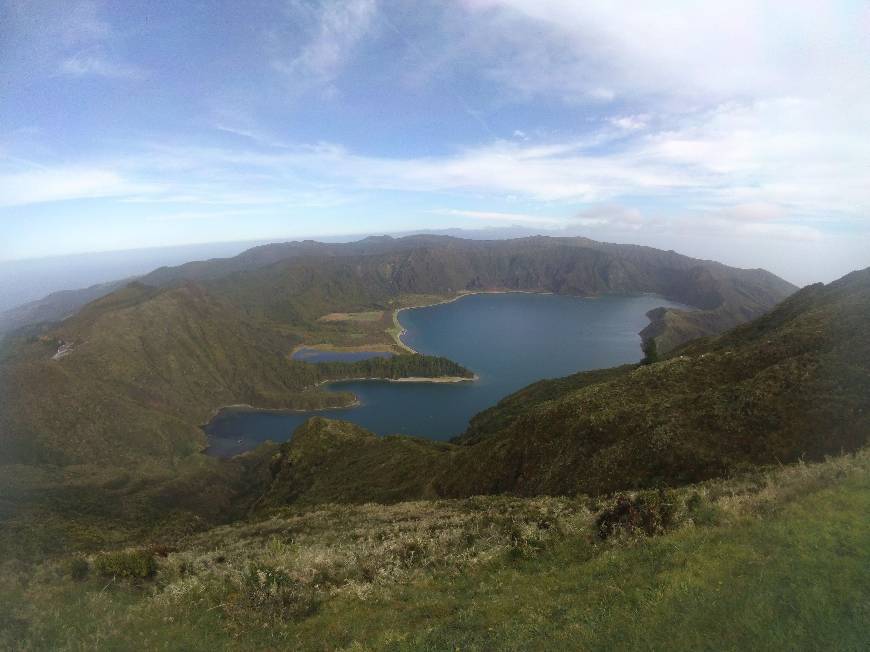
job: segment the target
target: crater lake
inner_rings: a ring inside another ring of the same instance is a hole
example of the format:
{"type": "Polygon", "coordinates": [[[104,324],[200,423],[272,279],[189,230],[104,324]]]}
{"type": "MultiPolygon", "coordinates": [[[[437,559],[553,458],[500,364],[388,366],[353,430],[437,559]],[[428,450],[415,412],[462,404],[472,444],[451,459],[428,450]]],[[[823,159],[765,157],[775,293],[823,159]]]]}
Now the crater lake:
{"type": "MultiPolygon", "coordinates": [[[[420,353],[449,357],[479,375],[475,382],[447,383],[400,383],[372,380],[331,383],[330,389],[353,392],[360,400],[360,406],[304,412],[224,409],[204,428],[209,437],[209,454],[227,456],[248,450],[267,440],[284,441],[308,418],[315,415],[352,421],[378,434],[405,434],[445,441],[465,431],[471,417],[521,388],[540,379],[564,376],[580,371],[637,362],[642,358],[640,331],[649,323],[645,313],[659,306],[688,308],[653,295],[583,298],[557,295],[512,292],[468,295],[452,302],[400,311],[399,320],[405,331],[402,341],[420,353]]],[[[327,359],[342,359],[333,354],[327,359]]]]}

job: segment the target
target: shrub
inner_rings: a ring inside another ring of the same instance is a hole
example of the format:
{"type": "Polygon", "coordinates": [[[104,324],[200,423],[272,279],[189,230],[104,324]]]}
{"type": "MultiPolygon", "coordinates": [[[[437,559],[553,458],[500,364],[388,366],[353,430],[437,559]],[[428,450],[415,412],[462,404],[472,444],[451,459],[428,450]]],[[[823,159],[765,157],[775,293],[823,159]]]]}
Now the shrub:
{"type": "Polygon", "coordinates": [[[85,579],[89,573],[90,567],[87,560],[81,557],[74,557],[67,562],[67,573],[74,581],[81,581],[85,579]]]}
{"type": "Polygon", "coordinates": [[[133,579],[146,579],[152,577],[156,572],[156,563],[153,551],[146,549],[135,549],[100,554],[94,561],[94,566],[97,572],[103,576],[133,579]]]}
{"type": "Polygon", "coordinates": [[[293,578],[284,570],[261,564],[251,564],[241,578],[241,593],[235,606],[254,611],[259,615],[274,618],[303,617],[313,614],[319,606],[319,600],[313,588],[293,578]]]}
{"type": "Polygon", "coordinates": [[[712,526],[720,524],[723,516],[721,508],[711,502],[695,492],[689,498],[686,502],[686,510],[693,523],[697,525],[708,526],[712,526]]]}
{"type": "Polygon", "coordinates": [[[598,536],[604,540],[620,531],[632,534],[641,533],[650,536],[662,533],[675,525],[677,512],[676,498],[672,491],[643,491],[633,496],[626,494],[616,495],[614,506],[601,512],[597,518],[595,525],[598,536]]]}
{"type": "Polygon", "coordinates": [[[647,365],[655,363],[659,361],[659,355],[657,349],[657,344],[655,338],[650,338],[643,341],[641,349],[645,355],[641,362],[642,365],[647,365]]]}
{"type": "Polygon", "coordinates": [[[178,551],[177,548],[164,544],[156,543],[151,546],[151,549],[154,554],[159,557],[166,558],[170,554],[178,551]]]}
{"type": "Polygon", "coordinates": [[[519,520],[515,520],[510,522],[504,532],[508,540],[508,555],[512,560],[531,556],[544,549],[552,537],[550,533],[551,526],[548,522],[543,529],[538,523],[519,520]]]}

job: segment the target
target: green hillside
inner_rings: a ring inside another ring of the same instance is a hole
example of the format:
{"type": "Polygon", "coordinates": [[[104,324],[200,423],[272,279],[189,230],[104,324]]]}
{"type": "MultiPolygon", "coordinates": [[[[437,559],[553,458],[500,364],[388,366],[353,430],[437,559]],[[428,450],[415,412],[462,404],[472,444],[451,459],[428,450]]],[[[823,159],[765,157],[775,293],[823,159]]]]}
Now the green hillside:
{"type": "MultiPolygon", "coordinates": [[[[459,291],[490,289],[530,289],[578,295],[653,292],[698,306],[697,315],[729,314],[721,324],[713,319],[706,330],[715,330],[768,309],[793,288],[766,272],[739,270],[645,247],[607,245],[580,238],[530,238],[511,241],[470,241],[444,237],[418,236],[404,239],[371,238],[355,243],[331,245],[310,242],[258,247],[233,258],[162,269],[91,303],[62,323],[21,331],[4,342],[0,386],[0,460],[61,464],[99,460],[134,460],[143,455],[174,459],[194,453],[205,445],[200,428],[220,406],[247,403],[256,407],[307,409],[348,405],[354,398],[312,388],[319,380],[309,367],[287,363],[286,354],[298,344],[391,345],[390,329],[377,324],[325,322],[319,318],[333,312],[388,311],[426,297],[452,296],[459,291]]],[[[427,376],[432,372],[397,371],[398,359],[389,374],[427,376]]],[[[656,335],[670,343],[674,334],[656,335]]],[[[366,376],[363,369],[349,376],[366,376]]]]}
{"type": "Polygon", "coordinates": [[[580,296],[650,292],[692,306],[696,311],[656,313],[647,336],[657,338],[663,351],[700,335],[716,333],[760,315],[797,288],[763,270],[740,270],[646,247],[598,243],[584,238],[556,238],[538,237],[504,241],[472,241],[446,237],[416,236],[402,239],[374,238],[342,245],[319,245],[315,243],[266,246],[235,259],[160,271],[143,279],[144,283],[171,286],[183,279],[200,281],[214,293],[229,300],[248,315],[297,327],[306,326],[329,310],[355,311],[392,308],[406,295],[454,296],[457,292],[508,289],[541,291],[580,296]],[[670,326],[677,318],[681,327],[676,329],[670,326]]]}
{"type": "MultiPolygon", "coordinates": [[[[449,443],[402,436],[379,437],[351,423],[311,418],[284,444],[269,444],[227,461],[202,455],[202,425],[221,404],[316,408],[354,399],[317,388],[325,380],[348,377],[469,376],[473,373],[448,360],[411,354],[354,363],[315,365],[287,358],[298,344],[350,342],[354,334],[383,336],[391,308],[448,291],[469,264],[485,288],[500,264],[483,243],[475,255],[449,242],[445,254],[377,239],[368,254],[321,256],[303,256],[199,278],[134,283],[97,300],[61,323],[23,331],[5,341],[0,369],[0,646],[14,649],[153,648],[440,649],[619,648],[794,647],[857,649],[866,635],[869,533],[862,518],[870,498],[866,447],[870,423],[870,268],[831,284],[805,287],[762,316],[717,336],[700,338],[668,351],[648,349],[645,363],[589,372],[532,384],[475,417],[464,435],[449,443]],[[438,267],[455,254],[457,262],[442,279],[438,267]]],[[[537,256],[559,259],[549,240],[506,265],[529,270],[537,256]]],[[[753,293],[728,274],[725,286],[753,293]]],[[[198,264],[184,274],[195,277],[209,268],[198,264]]],[[[255,258],[277,255],[266,247],[255,258]]]]}
{"type": "Polygon", "coordinates": [[[355,399],[351,394],[316,390],[318,384],[328,379],[377,377],[398,378],[413,376],[473,376],[469,371],[446,359],[406,354],[383,360],[315,365],[286,359],[296,340],[239,315],[234,307],[190,283],[175,289],[155,289],[136,282],[87,306],[81,313],[37,337],[23,339],[10,351],[0,383],[4,437],[0,438],[2,459],[35,463],[48,462],[64,464],[107,460],[119,465],[145,457],[180,458],[204,448],[205,438],[198,426],[207,422],[216,409],[226,405],[247,404],[259,407],[309,409],[347,405],[355,399]],[[56,356],[61,344],[69,348],[65,356],[56,356]]]}
{"type": "Polygon", "coordinates": [[[117,281],[95,285],[79,290],[71,290],[55,292],[39,300],[34,301],[0,312],[0,340],[6,334],[31,325],[41,324],[47,322],[57,322],[76,312],[85,305],[117,290],[125,285],[130,281],[117,281]]]}
{"type": "Polygon", "coordinates": [[[628,650],[769,649],[859,650],[866,644],[870,571],[870,520],[860,517],[870,511],[870,461],[866,451],[816,464],[769,468],[673,491],[531,499],[496,497],[351,506],[339,504],[285,509],[266,519],[243,522],[176,539],[144,539],[139,547],[81,555],[61,555],[31,565],[0,565],[0,647],[7,649],[160,649],[433,650],[624,649],[628,650]]]}
{"type": "Polygon", "coordinates": [[[23,341],[6,362],[0,388],[3,404],[3,459],[35,462],[71,463],[96,460],[133,461],[143,456],[169,458],[191,454],[205,446],[205,437],[197,426],[206,422],[214,410],[226,404],[247,403],[270,407],[316,407],[347,403],[350,397],[323,393],[309,394],[283,358],[292,343],[238,316],[237,311],[193,285],[162,292],[136,283],[88,305],[80,314],[41,336],[23,341]],[[72,347],[67,356],[54,358],[62,342],[72,347]]]}
{"type": "MultiPolygon", "coordinates": [[[[763,270],[742,270],[647,247],[601,243],[584,238],[535,237],[500,241],[476,241],[440,236],[412,236],[404,238],[376,237],[345,244],[327,244],[308,241],[258,246],[233,258],[194,262],[176,267],[158,269],[138,280],[151,287],[176,287],[192,282],[204,286],[215,296],[229,301],[248,316],[291,327],[297,334],[316,327],[316,319],[329,311],[389,310],[402,303],[403,295],[452,296],[461,291],[520,289],[584,296],[652,292],[700,310],[655,312],[646,337],[655,337],[663,351],[700,335],[718,332],[758,316],[797,288],[763,270]]],[[[60,319],[114,286],[58,294],[26,307],[0,316],[0,332],[42,320],[60,319]]]]}
{"type": "MultiPolygon", "coordinates": [[[[290,442],[226,462],[197,454],[203,435],[195,425],[209,416],[219,390],[225,401],[281,399],[319,400],[321,393],[303,388],[323,378],[314,365],[283,361],[287,338],[261,329],[195,285],[164,289],[135,285],[95,303],[56,332],[73,345],[71,354],[53,361],[58,339],[36,338],[9,350],[3,376],[4,418],[29,416],[47,424],[43,431],[20,430],[14,421],[4,421],[4,446],[30,465],[4,464],[0,517],[4,523],[0,546],[7,554],[31,555],[136,541],[153,533],[195,531],[242,516],[252,508],[260,515],[289,504],[401,500],[497,493],[569,495],[694,482],[762,464],[786,463],[859,448],[866,440],[869,355],[863,327],[870,312],[870,269],[829,285],[806,288],[763,317],[720,337],[693,342],[656,363],[585,373],[532,385],[474,418],[466,436],[451,444],[401,437],[378,438],[357,427],[321,419],[311,420],[290,442]],[[257,364],[249,378],[266,379],[258,386],[237,370],[257,364]],[[94,419],[100,408],[105,400],[106,419],[94,419]],[[57,393],[51,404],[34,400],[57,393]],[[192,373],[198,366],[214,374],[192,373]]],[[[433,361],[436,374],[451,363],[433,361]]]]}
{"type": "Polygon", "coordinates": [[[330,445],[321,448],[315,461],[309,461],[295,439],[282,446],[273,488],[259,504],[276,506],[287,500],[312,502],[414,499],[433,496],[456,497],[507,492],[520,495],[568,495],[691,483],[762,465],[815,459],[864,446],[870,432],[870,344],[863,327],[870,321],[870,268],[826,286],[809,286],[765,316],[720,337],[695,341],[655,363],[583,373],[530,386],[474,418],[467,434],[451,445],[419,442],[427,461],[420,470],[406,461],[407,449],[413,440],[398,437],[378,440],[354,427],[354,436],[332,441],[336,427],[324,419],[307,424],[306,440],[315,432],[330,445]],[[317,482],[300,487],[298,479],[309,464],[317,469],[317,482]],[[379,489],[383,477],[390,477],[389,486],[379,489]],[[397,487],[405,487],[405,495],[397,495],[397,487]]]}

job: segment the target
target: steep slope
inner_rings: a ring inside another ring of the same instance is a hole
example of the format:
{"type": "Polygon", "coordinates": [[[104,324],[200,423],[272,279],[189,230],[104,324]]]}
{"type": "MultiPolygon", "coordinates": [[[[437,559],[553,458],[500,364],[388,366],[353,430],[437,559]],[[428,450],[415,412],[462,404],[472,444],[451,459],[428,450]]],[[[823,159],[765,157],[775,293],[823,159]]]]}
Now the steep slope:
{"type": "Polygon", "coordinates": [[[22,342],[4,363],[0,383],[3,459],[61,462],[135,459],[142,454],[165,457],[187,454],[205,446],[204,436],[197,426],[207,421],[214,408],[233,403],[248,403],[269,406],[310,406],[340,404],[349,398],[334,394],[309,397],[283,358],[290,345],[286,340],[239,317],[237,311],[192,285],[164,291],[133,284],[94,303],[73,318],[45,334],[22,342]]]}
{"type": "MultiPolygon", "coordinates": [[[[653,322],[644,337],[657,339],[658,349],[663,352],[694,337],[719,332],[764,313],[796,288],[763,270],[740,270],[646,247],[607,245],[581,238],[554,238],[538,237],[507,241],[467,241],[444,237],[420,236],[395,240],[383,238],[342,245],[311,245],[289,249],[293,254],[271,265],[217,276],[215,268],[195,268],[211,292],[234,303],[251,316],[296,325],[307,324],[331,309],[358,310],[389,307],[401,295],[428,295],[451,296],[460,291],[517,289],[583,296],[648,292],[691,305],[699,311],[652,311],[653,322]]],[[[159,282],[172,284],[170,269],[161,275],[159,282]]],[[[178,270],[186,279],[192,270],[178,270]]]]}
{"type": "Polygon", "coordinates": [[[533,237],[511,241],[469,241],[441,236],[415,236],[396,240],[384,236],[341,245],[307,242],[257,247],[234,258],[161,269],[88,305],[78,314],[58,324],[23,333],[6,343],[0,385],[0,423],[5,427],[1,441],[7,458],[61,461],[147,454],[165,456],[190,453],[204,444],[196,425],[207,421],[212,410],[225,404],[248,403],[263,407],[311,408],[348,404],[350,397],[304,390],[317,375],[283,360],[284,354],[305,339],[330,332],[319,318],[333,311],[389,310],[416,296],[451,296],[467,290],[524,289],[579,295],[654,292],[700,308],[679,318],[695,320],[695,328],[682,335],[672,328],[655,336],[670,345],[686,337],[717,330],[767,309],[791,290],[790,285],[765,272],[739,270],[645,247],[609,245],[580,238],[533,237]]]}
{"type": "Polygon", "coordinates": [[[542,403],[522,396],[508,398],[501,407],[522,415],[501,423],[491,414],[487,417],[497,428],[489,433],[479,423],[475,433],[481,452],[488,461],[483,473],[478,465],[473,491],[506,489],[522,493],[602,492],[624,487],[690,482],[717,475],[744,465],[783,462],[855,449],[865,443],[870,432],[870,340],[864,328],[870,318],[870,270],[863,270],[827,286],[811,286],[793,296],[768,315],[717,338],[693,342],[659,363],[624,370],[614,377],[582,386],[590,377],[580,373],[564,393],[552,386],[556,397],[542,403]]]}
{"type": "Polygon", "coordinates": [[[292,445],[284,445],[270,467],[274,478],[266,492],[257,502],[258,509],[289,503],[315,503],[319,502],[356,503],[375,501],[397,502],[409,496],[433,498],[439,494],[432,485],[432,470],[443,466],[451,457],[452,445],[409,437],[379,437],[352,423],[314,417],[294,431],[292,445]]]}
{"type": "Polygon", "coordinates": [[[1,461],[69,463],[99,460],[134,461],[143,456],[171,458],[187,455],[203,448],[206,440],[199,428],[219,406],[245,404],[261,407],[308,409],[346,405],[355,399],[351,394],[318,390],[316,385],[331,379],[378,377],[390,378],[447,376],[472,378],[472,372],[444,358],[413,354],[351,363],[310,364],[286,359],[295,341],[240,316],[235,308],[208,295],[200,286],[190,285],[163,290],[135,283],[88,306],[83,312],[42,336],[28,338],[4,361],[0,384],[1,461]]]}
{"type": "MultiPolygon", "coordinates": [[[[818,458],[865,445],[870,433],[870,340],[865,327],[870,321],[870,272],[868,268],[827,286],[815,285],[800,291],[769,314],[718,337],[693,342],[657,363],[596,371],[532,385],[475,418],[467,435],[451,446],[428,446],[423,474],[404,459],[403,437],[381,442],[377,451],[358,433],[356,454],[368,462],[353,469],[353,451],[334,442],[315,464],[320,471],[316,484],[288,493],[280,485],[295,482],[294,470],[310,464],[293,439],[285,445],[273,468],[276,485],[259,504],[263,510],[289,499],[311,503],[331,499],[339,486],[347,500],[398,499],[387,491],[371,495],[382,476],[393,474],[395,484],[407,486],[406,499],[427,495],[458,496],[507,492],[523,495],[601,493],[628,488],[687,484],[752,466],[818,458]]],[[[306,426],[327,439],[336,427],[321,419],[306,426]]]]}
{"type": "MultiPolygon", "coordinates": [[[[659,351],[665,351],[692,338],[721,331],[763,313],[796,288],[763,270],[741,270],[647,247],[601,243],[584,238],[533,237],[498,241],[466,240],[444,236],[422,235],[402,238],[374,237],[351,243],[328,244],[309,241],[273,244],[253,248],[233,258],[192,262],[176,267],[163,267],[139,279],[143,284],[156,287],[175,287],[192,282],[203,284],[217,297],[228,299],[251,315],[297,326],[308,326],[328,310],[387,309],[401,294],[450,296],[460,291],[494,289],[523,289],[585,296],[611,293],[622,294],[653,292],[699,309],[695,311],[652,311],[652,323],[643,336],[656,339],[659,351]]],[[[45,298],[39,305],[8,316],[8,328],[64,317],[108,288],[97,288],[45,298]]]]}
{"type": "Polygon", "coordinates": [[[0,313],[0,340],[7,333],[35,324],[47,322],[57,322],[75,313],[88,303],[107,295],[124,286],[128,281],[117,281],[95,285],[79,290],[62,291],[53,293],[40,300],[34,301],[0,313]]]}

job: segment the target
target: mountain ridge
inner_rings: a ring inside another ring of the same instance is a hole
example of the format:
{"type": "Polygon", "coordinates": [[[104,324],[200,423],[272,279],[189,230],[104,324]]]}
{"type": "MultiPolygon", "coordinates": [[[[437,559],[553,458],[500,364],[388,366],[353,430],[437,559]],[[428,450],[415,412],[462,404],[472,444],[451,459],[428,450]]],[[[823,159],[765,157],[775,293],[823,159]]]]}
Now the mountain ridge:
{"type": "MultiPolygon", "coordinates": [[[[136,279],[144,284],[165,287],[187,282],[202,282],[220,292],[220,284],[230,284],[240,276],[259,277],[262,282],[275,282],[267,269],[273,266],[303,266],[302,260],[317,266],[317,260],[358,258],[357,265],[376,256],[386,257],[384,265],[402,265],[415,271],[377,280],[381,287],[371,301],[378,301],[401,292],[447,294],[461,290],[489,288],[510,288],[582,295],[647,291],[660,293],[667,298],[710,311],[711,315],[693,315],[682,310],[652,315],[654,321],[643,337],[658,339],[659,349],[668,349],[692,337],[730,327],[767,309],[796,288],[764,270],[744,270],[643,246],[602,243],[580,237],[533,236],[511,240],[468,240],[442,235],[417,235],[400,238],[371,237],[352,243],[321,243],[309,240],[256,246],[232,258],[197,261],[174,267],[163,267],[136,279]],[[707,278],[686,278],[687,269],[707,270],[707,278]],[[648,278],[655,267],[670,271],[671,277],[648,278]],[[462,273],[455,273],[466,259],[477,261],[462,273]],[[492,258],[514,259],[514,269],[492,258]],[[533,258],[542,252],[557,259],[541,261],[533,258]],[[421,283],[435,273],[440,274],[440,282],[421,283]],[[749,297],[740,297],[740,290],[753,289],[749,297]],[[762,297],[756,290],[766,289],[762,297]]],[[[0,315],[0,334],[41,321],[57,321],[102,294],[117,289],[117,285],[106,284],[85,290],[59,293],[35,303],[0,315]]]]}
{"type": "MultiPolygon", "coordinates": [[[[664,311],[664,316],[677,315],[691,336],[716,331],[767,310],[792,289],[786,282],[764,272],[739,270],[645,247],[609,245],[580,238],[531,237],[510,241],[468,241],[447,236],[425,235],[396,239],[377,236],[353,243],[327,244],[310,241],[259,246],[232,258],[160,269],[95,300],[64,320],[6,340],[0,386],[5,396],[0,415],[5,432],[0,444],[29,457],[38,449],[58,460],[150,454],[169,459],[201,449],[205,443],[199,427],[222,405],[247,404],[255,407],[305,409],[348,405],[350,396],[317,391],[317,376],[285,358],[299,344],[320,342],[393,345],[389,330],[349,331],[363,326],[320,322],[325,313],[379,310],[384,312],[419,303],[416,296],[436,300],[465,291],[516,289],[583,295],[650,291],[698,306],[693,312],[664,311]]],[[[686,338],[673,329],[656,334],[662,352],[686,338]]]]}

